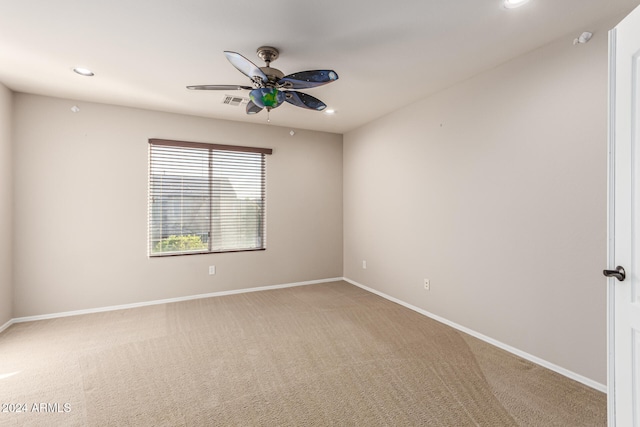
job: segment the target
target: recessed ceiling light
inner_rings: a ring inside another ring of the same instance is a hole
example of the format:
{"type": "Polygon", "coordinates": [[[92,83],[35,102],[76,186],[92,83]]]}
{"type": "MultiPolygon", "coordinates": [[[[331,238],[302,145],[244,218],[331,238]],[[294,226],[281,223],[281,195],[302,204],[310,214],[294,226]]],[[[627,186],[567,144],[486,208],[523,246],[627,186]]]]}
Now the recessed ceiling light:
{"type": "Polygon", "coordinates": [[[528,2],[530,0],[505,0],[504,3],[504,7],[507,8],[516,8],[521,6],[528,2]]]}
{"type": "Polygon", "coordinates": [[[94,73],[90,70],[86,68],[81,67],[77,67],[73,69],[74,72],[83,76],[94,76],[94,73]]]}
{"type": "Polygon", "coordinates": [[[324,113],[330,115],[331,115],[335,114],[335,110],[331,109],[328,109],[324,110],[324,113]]]}

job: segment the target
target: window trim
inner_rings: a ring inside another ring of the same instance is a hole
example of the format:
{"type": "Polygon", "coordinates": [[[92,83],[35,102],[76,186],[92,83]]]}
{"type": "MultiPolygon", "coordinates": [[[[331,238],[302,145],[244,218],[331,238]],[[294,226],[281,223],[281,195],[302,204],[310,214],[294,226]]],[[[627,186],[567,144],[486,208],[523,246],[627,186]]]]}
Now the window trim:
{"type": "MultiPolygon", "coordinates": [[[[159,146],[181,147],[188,148],[197,148],[211,150],[254,153],[266,155],[271,155],[274,149],[261,147],[252,147],[231,145],[212,143],[192,142],[186,141],[151,138],[147,140],[150,147],[154,145],[159,146]]],[[[147,254],[148,258],[157,258],[209,254],[266,251],[266,246],[263,242],[263,247],[258,248],[215,250],[211,250],[211,241],[209,241],[207,250],[188,252],[179,252],[153,253],[148,243],[147,254]]],[[[266,200],[266,186],[263,182],[263,200],[266,200]]],[[[263,169],[262,174],[263,180],[266,176],[265,165],[263,161],[263,169]]],[[[263,224],[263,240],[265,239],[266,229],[266,224],[263,224]]],[[[150,230],[148,225],[147,232],[147,241],[149,242],[150,230]]],[[[148,211],[147,218],[149,225],[151,216],[150,211],[148,211]]],[[[266,212],[264,212],[262,220],[266,220],[266,212]]],[[[152,187],[148,183],[148,190],[152,187]]],[[[151,162],[151,155],[149,156],[149,162],[151,162]]],[[[209,172],[210,176],[212,171],[210,168],[209,172]]],[[[150,168],[152,163],[149,163],[150,168]]]]}

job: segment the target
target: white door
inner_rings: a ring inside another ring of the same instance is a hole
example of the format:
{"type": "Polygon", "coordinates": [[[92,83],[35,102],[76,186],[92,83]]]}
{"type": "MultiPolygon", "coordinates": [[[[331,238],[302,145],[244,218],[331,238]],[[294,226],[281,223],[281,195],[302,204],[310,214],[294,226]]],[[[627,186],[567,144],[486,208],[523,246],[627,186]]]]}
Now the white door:
{"type": "Polygon", "coordinates": [[[619,265],[626,270],[626,278],[609,277],[608,281],[609,321],[609,374],[608,381],[609,425],[621,427],[633,426],[640,427],[640,7],[638,7],[610,32],[609,56],[610,60],[610,84],[609,163],[608,270],[615,270],[619,265]]]}

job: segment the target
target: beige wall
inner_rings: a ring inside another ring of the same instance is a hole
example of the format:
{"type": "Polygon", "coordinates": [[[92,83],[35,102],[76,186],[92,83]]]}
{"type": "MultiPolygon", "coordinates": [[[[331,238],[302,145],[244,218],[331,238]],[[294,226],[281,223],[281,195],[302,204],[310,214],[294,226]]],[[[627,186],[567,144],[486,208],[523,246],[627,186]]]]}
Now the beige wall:
{"type": "Polygon", "coordinates": [[[14,165],[15,195],[15,297],[14,318],[262,286],[330,278],[342,276],[342,135],[299,130],[291,137],[288,129],[266,125],[253,125],[21,94],[15,94],[14,165]],[[274,154],[267,159],[267,251],[200,255],[148,259],[147,254],[147,141],[150,137],[274,148],[274,154]],[[216,265],[217,275],[208,276],[208,265],[216,265]],[[75,114],[69,109],[76,104],[82,110],[75,114]]]}
{"type": "Polygon", "coordinates": [[[13,195],[12,166],[12,93],[0,83],[0,236],[2,236],[0,240],[0,328],[12,318],[13,289],[12,284],[12,267],[13,263],[12,254],[12,199],[13,195]]]}
{"type": "Polygon", "coordinates": [[[592,27],[596,34],[588,45],[572,46],[573,34],[344,135],[344,274],[348,278],[603,384],[606,380],[606,283],[601,273],[606,260],[607,57],[607,30],[614,22],[592,27]],[[423,290],[423,278],[431,279],[431,291],[423,290]],[[362,260],[367,260],[367,270],[361,267],[362,260]]]}

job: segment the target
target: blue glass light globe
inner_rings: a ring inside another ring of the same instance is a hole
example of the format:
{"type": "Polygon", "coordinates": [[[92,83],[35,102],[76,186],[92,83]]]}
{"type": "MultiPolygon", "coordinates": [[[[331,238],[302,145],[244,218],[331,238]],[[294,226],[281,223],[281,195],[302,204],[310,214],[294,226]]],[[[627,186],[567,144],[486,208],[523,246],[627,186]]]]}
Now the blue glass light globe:
{"type": "Polygon", "coordinates": [[[285,94],[277,89],[275,88],[258,88],[260,89],[255,89],[250,92],[250,98],[253,103],[258,106],[262,108],[268,107],[275,108],[282,104],[285,100],[285,94]]]}

